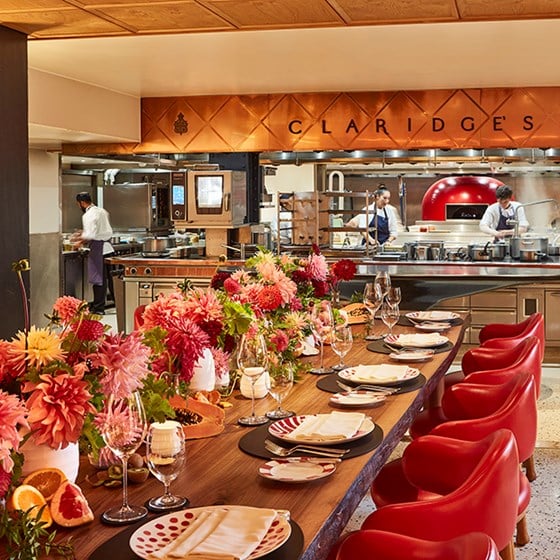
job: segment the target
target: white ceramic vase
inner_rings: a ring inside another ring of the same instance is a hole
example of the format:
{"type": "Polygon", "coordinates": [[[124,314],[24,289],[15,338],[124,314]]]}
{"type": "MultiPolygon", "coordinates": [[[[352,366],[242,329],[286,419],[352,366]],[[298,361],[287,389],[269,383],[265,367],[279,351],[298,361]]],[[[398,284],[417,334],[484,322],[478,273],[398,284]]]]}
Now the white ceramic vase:
{"type": "Polygon", "coordinates": [[[199,358],[194,368],[194,373],[189,383],[189,390],[194,391],[210,391],[214,390],[216,384],[215,363],[211,352],[209,348],[205,348],[202,358],[199,358]]]}
{"type": "MultiPolygon", "coordinates": [[[[256,381],[254,390],[256,399],[264,398],[268,394],[269,378],[269,374],[266,370],[256,381]]],[[[241,375],[240,382],[240,391],[243,396],[251,400],[252,393],[251,384],[251,378],[245,375],[241,375]]]]}
{"type": "Polygon", "coordinates": [[[20,449],[24,456],[23,473],[24,476],[36,470],[47,468],[58,468],[64,473],[69,481],[75,482],[78,474],[80,459],[78,443],[71,443],[63,449],[54,449],[45,444],[37,445],[34,443],[33,438],[29,438],[20,449]]]}

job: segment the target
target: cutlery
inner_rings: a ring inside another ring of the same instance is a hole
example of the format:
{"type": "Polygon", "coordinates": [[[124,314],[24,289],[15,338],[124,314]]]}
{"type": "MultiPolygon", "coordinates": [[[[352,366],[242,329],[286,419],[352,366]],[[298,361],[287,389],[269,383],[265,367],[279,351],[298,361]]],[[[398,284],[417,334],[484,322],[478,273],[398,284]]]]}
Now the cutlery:
{"type": "Polygon", "coordinates": [[[380,393],[386,395],[390,395],[396,393],[400,389],[389,387],[381,386],[366,384],[361,384],[357,386],[351,386],[344,383],[340,381],[336,381],[337,385],[342,389],[346,391],[366,390],[375,393],[380,393]]]}
{"type": "Polygon", "coordinates": [[[297,445],[291,448],[285,448],[269,440],[265,440],[265,448],[273,454],[282,457],[287,457],[298,451],[314,455],[331,458],[340,458],[350,451],[348,449],[344,449],[322,448],[303,445],[297,445]]]}
{"type": "Polygon", "coordinates": [[[400,353],[413,352],[419,351],[417,347],[403,347],[395,346],[391,344],[384,341],[384,345],[398,354],[400,353]]]}

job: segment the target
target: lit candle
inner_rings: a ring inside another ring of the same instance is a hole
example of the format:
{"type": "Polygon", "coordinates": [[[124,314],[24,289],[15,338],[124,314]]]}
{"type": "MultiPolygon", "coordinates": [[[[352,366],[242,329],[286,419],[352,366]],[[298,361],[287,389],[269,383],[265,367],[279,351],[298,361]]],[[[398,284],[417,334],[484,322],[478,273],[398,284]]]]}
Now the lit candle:
{"type": "Polygon", "coordinates": [[[181,424],[175,421],[168,420],[161,423],[152,423],[150,429],[151,440],[150,453],[165,456],[172,456],[179,452],[181,445],[180,437],[184,437],[181,424]]]}

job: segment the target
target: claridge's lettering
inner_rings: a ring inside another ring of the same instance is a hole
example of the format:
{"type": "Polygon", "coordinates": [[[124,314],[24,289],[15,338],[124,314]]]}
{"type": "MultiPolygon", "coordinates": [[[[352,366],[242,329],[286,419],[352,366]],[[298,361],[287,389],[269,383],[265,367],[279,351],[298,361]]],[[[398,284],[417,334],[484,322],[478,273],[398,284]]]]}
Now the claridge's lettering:
{"type": "MultiPolygon", "coordinates": [[[[466,115],[458,120],[459,127],[466,132],[471,132],[488,121],[493,130],[498,132],[506,130],[506,126],[512,130],[519,129],[525,131],[532,131],[535,126],[533,115],[524,115],[519,118],[518,122],[510,123],[505,115],[495,115],[485,119],[476,120],[473,116],[466,115]]],[[[342,132],[346,134],[351,133],[356,134],[361,132],[355,120],[351,118],[340,130],[333,130],[333,126],[326,118],[320,121],[321,134],[330,134],[342,132]]],[[[376,118],[366,126],[371,127],[375,133],[387,136],[399,132],[390,130],[397,124],[396,120],[388,122],[385,118],[376,118]]],[[[447,125],[458,123],[454,118],[452,122],[441,117],[433,116],[427,119],[432,132],[437,133],[445,131],[447,125]]],[[[304,120],[299,119],[292,119],[287,126],[290,134],[299,135],[303,133],[304,120]]],[[[407,117],[404,123],[398,122],[399,125],[405,124],[407,132],[412,133],[416,131],[411,117],[407,117]]],[[[417,130],[426,123],[423,119],[417,119],[416,124],[417,130]]]]}

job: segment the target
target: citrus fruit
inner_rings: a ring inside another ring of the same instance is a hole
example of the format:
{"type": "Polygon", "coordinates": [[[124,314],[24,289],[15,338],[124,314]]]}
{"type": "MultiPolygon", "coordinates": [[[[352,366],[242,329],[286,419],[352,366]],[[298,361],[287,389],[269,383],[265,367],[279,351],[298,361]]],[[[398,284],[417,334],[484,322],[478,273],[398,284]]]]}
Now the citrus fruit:
{"type": "Polygon", "coordinates": [[[59,525],[65,527],[72,527],[84,524],[93,520],[94,516],[84,495],[80,487],[69,481],[65,481],[55,492],[51,501],[50,507],[53,520],[59,525]]]}
{"type": "Polygon", "coordinates": [[[45,527],[51,527],[53,520],[48,505],[42,493],[33,486],[24,484],[17,487],[10,498],[8,504],[9,509],[20,510],[25,512],[29,512],[30,517],[37,519],[45,523],[45,527]],[[41,510],[41,516],[38,515],[41,510]]]}
{"type": "Polygon", "coordinates": [[[40,491],[48,502],[52,499],[52,497],[61,484],[67,480],[66,476],[60,469],[54,468],[47,468],[34,471],[25,477],[22,484],[27,484],[34,487],[40,491]]]}

